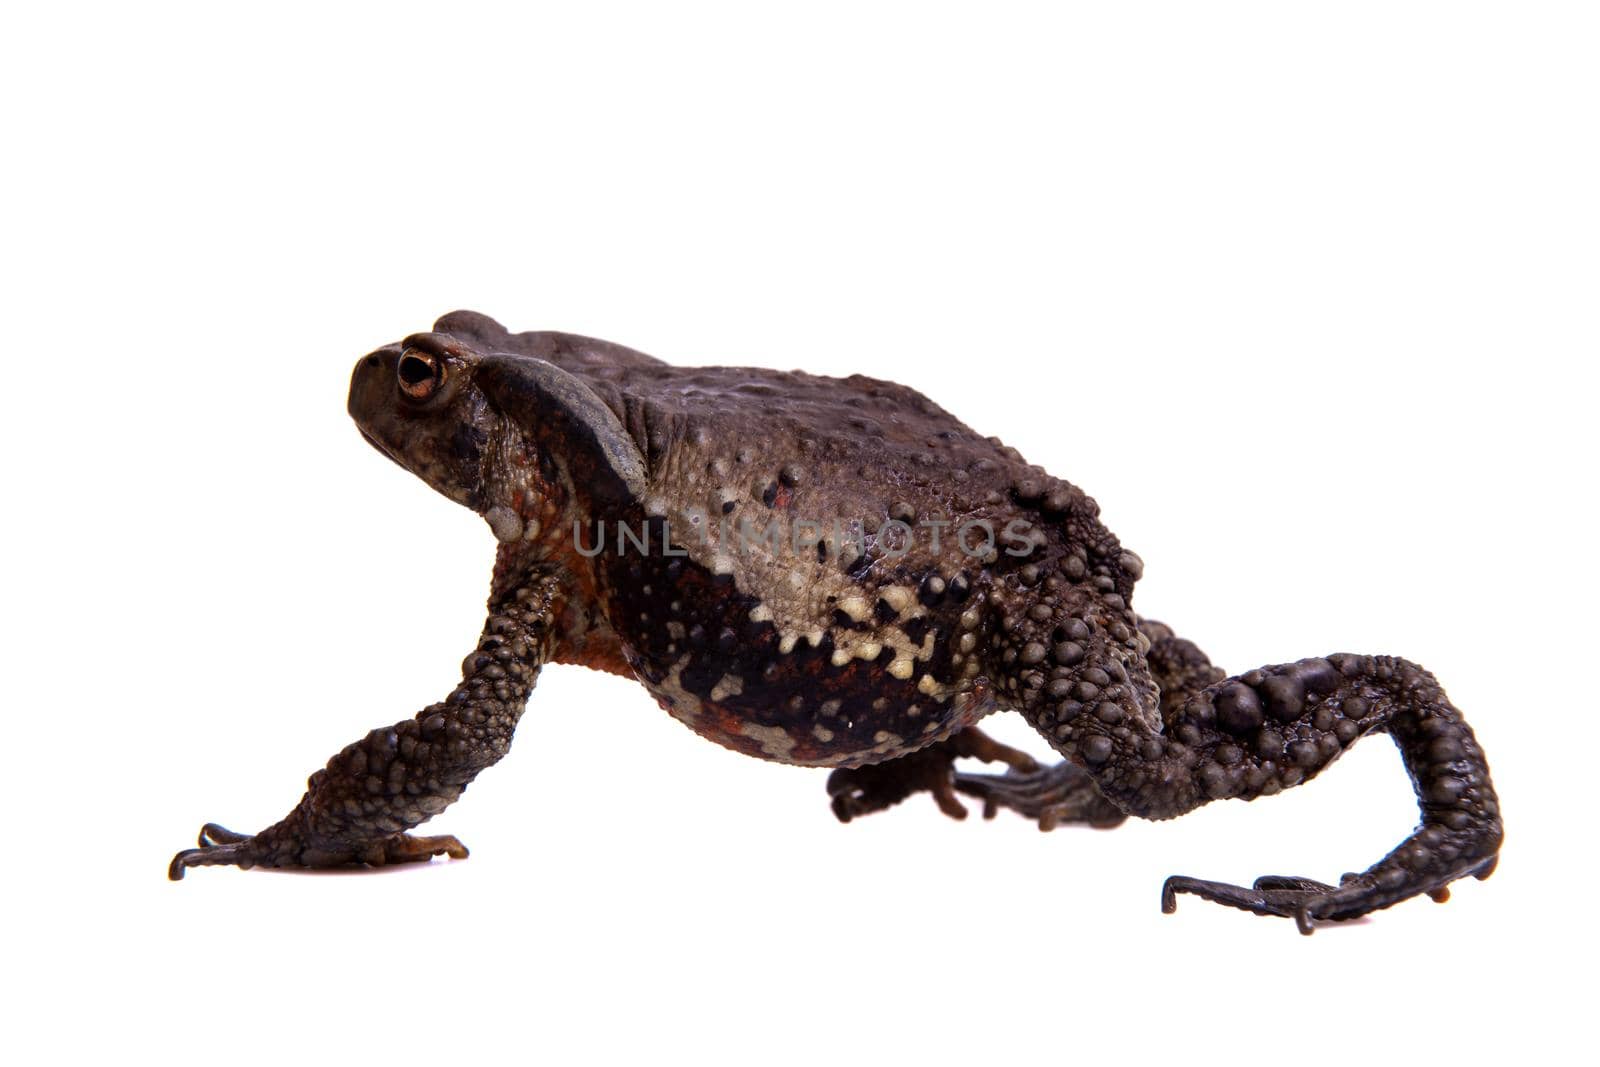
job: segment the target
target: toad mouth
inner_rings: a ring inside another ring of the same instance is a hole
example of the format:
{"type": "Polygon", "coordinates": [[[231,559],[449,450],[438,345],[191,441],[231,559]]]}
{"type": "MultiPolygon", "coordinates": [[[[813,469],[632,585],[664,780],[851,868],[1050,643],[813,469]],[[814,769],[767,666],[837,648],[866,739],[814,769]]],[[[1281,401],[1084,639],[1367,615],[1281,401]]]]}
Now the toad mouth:
{"type": "Polygon", "coordinates": [[[405,469],[405,466],[396,455],[365,429],[358,426],[358,431],[369,444],[390,460],[405,469]]]}

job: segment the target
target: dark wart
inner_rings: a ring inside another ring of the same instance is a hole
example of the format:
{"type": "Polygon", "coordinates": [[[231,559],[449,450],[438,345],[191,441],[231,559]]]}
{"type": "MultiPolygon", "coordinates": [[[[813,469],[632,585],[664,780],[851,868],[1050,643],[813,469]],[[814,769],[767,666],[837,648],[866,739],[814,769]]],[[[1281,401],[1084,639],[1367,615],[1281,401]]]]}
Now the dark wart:
{"type": "Polygon", "coordinates": [[[826,784],[834,814],[846,823],[926,790],[947,816],[965,817],[961,794],[1053,826],[1174,818],[1218,798],[1254,799],[1308,782],[1365,734],[1386,733],[1396,742],[1419,799],[1421,825],[1387,857],[1336,884],[1272,875],[1245,887],[1186,877],[1168,878],[1160,902],[1169,913],[1181,892],[1261,914],[1292,917],[1307,934],[1318,920],[1350,919],[1422,894],[1443,902],[1454,879],[1492,873],[1503,833],[1484,753],[1432,674],[1401,658],[1341,653],[1229,675],[1166,625],[1137,615],[1131,599],[1144,564],[1101,523],[1096,502],[904,386],[857,375],[841,379],[752,368],[678,368],[613,343],[554,332],[511,333],[479,313],[452,312],[432,328],[360,358],[352,375],[348,409],[368,442],[441,493],[483,516],[499,544],[484,627],[453,691],[412,718],[373,731],[332,757],[285,819],[252,836],[206,824],[197,847],[174,856],[170,878],[203,864],[295,868],[389,864],[468,855],[457,838],[407,833],[454,802],[478,773],[504,756],[542,666],[567,662],[637,678],[666,711],[702,736],[752,757],[833,769],[826,784]],[[1049,767],[978,732],[977,722],[997,709],[1018,711],[1064,759],[1049,767]],[[963,756],[1006,766],[1000,775],[957,770],[963,756]],[[609,529],[620,535],[599,550],[573,533],[609,529]],[[782,538],[735,534],[782,529],[782,538]]]}

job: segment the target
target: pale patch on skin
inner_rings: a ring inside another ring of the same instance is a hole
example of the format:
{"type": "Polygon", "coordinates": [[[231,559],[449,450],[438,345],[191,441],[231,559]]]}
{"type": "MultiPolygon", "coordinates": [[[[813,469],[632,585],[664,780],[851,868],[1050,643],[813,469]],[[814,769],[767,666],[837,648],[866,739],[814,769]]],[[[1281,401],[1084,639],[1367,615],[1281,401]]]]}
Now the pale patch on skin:
{"type": "Polygon", "coordinates": [[[758,742],[763,754],[775,760],[787,760],[796,743],[795,739],[785,730],[780,727],[771,727],[750,723],[743,723],[739,729],[742,735],[758,742]]]}
{"type": "Polygon", "coordinates": [[[838,602],[837,609],[845,614],[854,621],[859,622],[864,621],[869,615],[872,609],[866,598],[859,596],[848,596],[838,602]]]}
{"type": "Polygon", "coordinates": [[[899,735],[886,731],[878,731],[874,736],[875,743],[871,748],[861,752],[847,753],[829,757],[817,763],[823,766],[856,765],[873,762],[878,758],[889,757],[903,752],[906,748],[905,739],[899,735]]]}
{"type": "Polygon", "coordinates": [[[492,532],[499,542],[506,543],[520,540],[524,532],[524,525],[520,517],[511,508],[496,505],[486,512],[484,517],[492,532]]]}
{"type": "Polygon", "coordinates": [[[641,676],[640,680],[656,697],[658,702],[675,718],[694,728],[703,709],[700,700],[684,688],[681,682],[681,672],[689,663],[692,657],[686,654],[676,660],[663,681],[652,685],[641,676]]]}
{"type": "Polygon", "coordinates": [[[743,694],[744,682],[742,677],[726,674],[715,684],[708,697],[714,702],[720,702],[731,696],[743,694]]]}
{"type": "Polygon", "coordinates": [[[903,586],[886,586],[879,590],[879,595],[897,615],[905,616],[906,612],[915,602],[915,593],[910,589],[903,586]]]}
{"type": "Polygon", "coordinates": [[[776,552],[772,542],[760,536],[760,530],[742,532],[738,523],[693,522],[696,513],[682,508],[675,529],[696,531],[676,547],[717,575],[732,575],[738,589],[767,591],[748,617],[754,622],[771,622],[779,633],[778,651],[785,656],[793,652],[802,638],[817,648],[828,633],[833,639],[832,665],[842,668],[854,660],[875,661],[885,647],[895,650],[895,661],[926,662],[932,655],[931,643],[914,644],[900,624],[927,614],[912,588],[900,584],[869,589],[841,570],[838,562],[826,563],[817,559],[814,552],[796,552],[780,537],[776,552]],[[858,625],[874,618],[880,598],[896,616],[894,622],[865,630],[835,626],[836,611],[858,625]]]}

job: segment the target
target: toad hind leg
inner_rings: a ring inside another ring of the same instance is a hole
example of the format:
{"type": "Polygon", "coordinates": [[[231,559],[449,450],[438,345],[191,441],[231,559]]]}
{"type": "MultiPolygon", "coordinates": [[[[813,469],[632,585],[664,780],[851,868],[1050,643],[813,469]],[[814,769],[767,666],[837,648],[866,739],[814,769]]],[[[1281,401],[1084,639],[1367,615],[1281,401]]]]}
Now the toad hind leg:
{"type": "MultiPolygon", "coordinates": [[[[1112,828],[1124,822],[1128,815],[1105,798],[1096,786],[1093,775],[1067,760],[1046,768],[1016,767],[1002,776],[956,773],[954,782],[955,790],[984,799],[984,818],[991,818],[1001,805],[1037,820],[1040,829],[1047,832],[1062,824],[1085,824],[1098,829],[1112,828]]],[[[1159,687],[1163,714],[1169,714],[1193,693],[1224,678],[1226,673],[1213,665],[1205,654],[1191,642],[1176,636],[1166,624],[1141,618],[1137,626],[1150,645],[1145,658],[1155,683],[1159,687]]]]}
{"type": "Polygon", "coordinates": [[[179,881],[190,866],[314,868],[425,862],[436,854],[465,859],[469,851],[453,835],[417,836],[404,832],[443,810],[460,795],[478,772],[504,756],[541,664],[548,658],[552,618],[556,608],[556,584],[543,578],[491,595],[491,610],[476,650],[463,662],[463,680],[447,699],[392,727],[375,730],[337,755],[310,778],[306,794],[287,818],[255,835],[244,835],[209,822],[200,830],[199,847],[178,852],[169,865],[169,878],[179,881]]]}
{"type": "Polygon", "coordinates": [[[1207,686],[1223,681],[1227,673],[1211,663],[1208,657],[1193,642],[1179,637],[1164,623],[1142,617],[1137,619],[1138,631],[1150,645],[1144,657],[1153,680],[1159,690],[1162,717],[1169,721],[1190,697],[1207,686]]]}
{"type": "MultiPolygon", "coordinates": [[[[984,819],[993,818],[1003,807],[1035,820],[1043,832],[1068,824],[1085,824],[1100,830],[1120,825],[1128,815],[1102,796],[1091,774],[1067,760],[1045,767],[1023,752],[995,742],[971,726],[947,740],[884,763],[833,772],[827,783],[835,815],[842,821],[888,808],[919,791],[929,791],[944,814],[962,820],[968,813],[955,794],[966,794],[982,801],[984,819]],[[953,760],[962,757],[1006,763],[1007,773],[996,775],[956,771],[953,760]]],[[[1163,623],[1140,618],[1137,625],[1149,643],[1146,660],[1160,690],[1163,710],[1186,699],[1194,692],[1225,677],[1193,643],[1178,637],[1163,623]]]]}
{"type": "Polygon", "coordinates": [[[1482,878],[1491,874],[1503,835],[1498,804],[1484,756],[1468,726],[1430,673],[1402,659],[1341,654],[1264,668],[1195,688],[1175,706],[1152,700],[1152,672],[1143,659],[1134,619],[1086,605],[1060,625],[1072,627],[1080,639],[1053,682],[1013,675],[1027,718],[1064,756],[1087,769],[1109,801],[1130,814],[1153,819],[1172,818],[1218,798],[1253,799],[1307,782],[1365,734],[1387,732],[1396,742],[1418,798],[1422,821],[1414,833],[1375,865],[1334,885],[1297,877],[1269,876],[1248,888],[1186,877],[1170,878],[1163,888],[1161,905],[1170,912],[1182,892],[1258,913],[1293,917],[1308,934],[1316,921],[1354,918],[1421,894],[1442,900],[1450,882],[1470,874],[1482,878]]]}

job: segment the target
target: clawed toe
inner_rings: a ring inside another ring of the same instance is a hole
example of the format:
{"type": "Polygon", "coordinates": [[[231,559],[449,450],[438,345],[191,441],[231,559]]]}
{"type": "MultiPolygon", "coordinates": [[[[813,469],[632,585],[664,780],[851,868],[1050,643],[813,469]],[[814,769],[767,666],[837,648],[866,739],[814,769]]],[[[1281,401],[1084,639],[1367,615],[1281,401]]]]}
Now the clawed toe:
{"type": "Polygon", "coordinates": [[[212,865],[231,865],[248,868],[254,865],[257,859],[250,848],[252,835],[242,834],[213,823],[205,823],[197,835],[198,847],[179,851],[169,863],[168,878],[174,881],[181,880],[189,867],[212,865]]]}
{"type": "Polygon", "coordinates": [[[252,860],[246,850],[247,839],[227,844],[206,844],[202,835],[202,847],[183,850],[175,855],[169,865],[168,876],[172,881],[182,880],[188,867],[210,865],[235,865],[245,868],[252,866],[252,860]]]}
{"type": "Polygon", "coordinates": [[[459,839],[452,835],[420,836],[402,834],[385,840],[385,860],[390,863],[427,862],[435,855],[445,855],[454,860],[467,859],[470,851],[459,839]]]}
{"type": "Polygon", "coordinates": [[[1163,886],[1161,902],[1162,911],[1168,914],[1175,913],[1178,893],[1188,893],[1216,903],[1259,914],[1294,918],[1301,933],[1308,935],[1313,932],[1317,906],[1341,890],[1315,880],[1290,876],[1262,876],[1249,887],[1180,876],[1168,877],[1163,886]]]}
{"type": "Polygon", "coordinates": [[[216,845],[237,844],[247,841],[251,835],[238,833],[214,823],[207,823],[202,826],[198,836],[198,843],[202,848],[216,845]]]}

